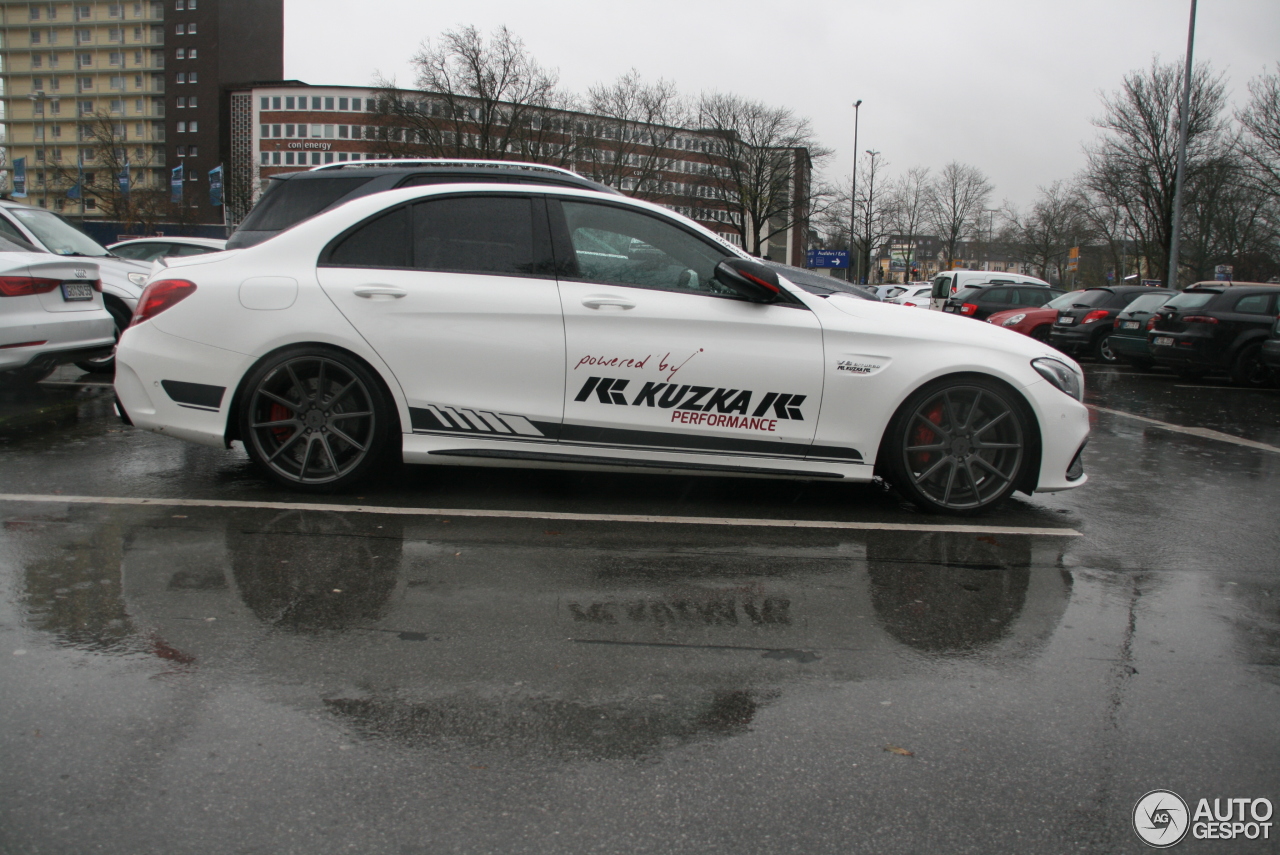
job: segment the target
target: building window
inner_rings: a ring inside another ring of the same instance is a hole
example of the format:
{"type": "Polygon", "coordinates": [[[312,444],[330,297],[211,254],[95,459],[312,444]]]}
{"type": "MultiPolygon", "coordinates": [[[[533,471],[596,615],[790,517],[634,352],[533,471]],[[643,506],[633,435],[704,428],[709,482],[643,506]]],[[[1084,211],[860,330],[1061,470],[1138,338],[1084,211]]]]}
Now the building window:
{"type": "Polygon", "coordinates": [[[186,122],[181,121],[176,123],[176,127],[175,129],[177,133],[186,133],[186,122]]]}
{"type": "MultiPolygon", "coordinates": [[[[39,92],[44,89],[44,83],[43,78],[36,77],[32,79],[32,87],[34,91],[39,92]]],[[[37,114],[38,114],[43,112],[43,102],[38,100],[35,103],[35,107],[37,114]]]]}
{"type": "Polygon", "coordinates": [[[188,53],[188,58],[193,60],[197,58],[197,49],[191,48],[188,53]]]}
{"type": "Polygon", "coordinates": [[[338,109],[344,111],[349,110],[349,99],[344,97],[338,99],[338,109]]]}
{"type": "Polygon", "coordinates": [[[281,153],[277,151],[272,153],[272,165],[281,165],[281,153]]]}
{"type": "Polygon", "coordinates": [[[284,136],[288,138],[294,137],[295,133],[295,126],[292,124],[285,124],[285,132],[284,136]]]}
{"type": "Polygon", "coordinates": [[[185,0],[176,0],[175,5],[175,11],[185,11],[185,0]]]}
{"type": "Polygon", "coordinates": [[[113,113],[123,113],[124,109],[124,104],[122,99],[112,99],[110,102],[110,111],[113,113]]]}
{"type": "Polygon", "coordinates": [[[294,153],[290,151],[285,153],[285,165],[294,165],[294,153]]]}
{"type": "Polygon", "coordinates": [[[342,125],[337,127],[338,133],[338,139],[347,139],[349,132],[348,126],[342,125]]]}
{"type": "Polygon", "coordinates": [[[189,131],[193,133],[198,131],[198,121],[189,121],[189,131]]]}
{"type": "Polygon", "coordinates": [[[88,29],[78,29],[76,32],[76,44],[87,44],[93,41],[92,31],[88,29]]]}
{"type": "Polygon", "coordinates": [[[186,57],[185,53],[185,49],[179,47],[176,51],[176,60],[184,60],[186,57]]]}
{"type": "Polygon", "coordinates": [[[187,24],[187,33],[194,36],[197,32],[197,24],[194,22],[187,24]]]}
{"type": "Polygon", "coordinates": [[[186,73],[176,73],[176,84],[186,84],[186,73]]]}
{"type": "Polygon", "coordinates": [[[320,110],[321,108],[322,99],[318,96],[311,97],[311,109],[316,110],[320,110]]]}
{"type": "Polygon", "coordinates": [[[265,152],[261,152],[260,157],[261,165],[265,166],[270,164],[270,157],[269,153],[264,151],[265,152]]]}
{"type": "Polygon", "coordinates": [[[111,3],[108,7],[108,17],[113,18],[123,18],[123,4],[119,3],[111,3]]]}
{"type": "Polygon", "coordinates": [[[197,10],[197,0],[188,0],[188,10],[193,11],[197,10]]]}
{"type": "Polygon", "coordinates": [[[281,110],[281,97],[272,97],[272,109],[277,110],[281,110]]]}
{"type": "Polygon", "coordinates": [[[80,92],[91,91],[93,88],[93,78],[89,77],[78,78],[78,88],[80,92]]]}
{"type": "Polygon", "coordinates": [[[260,110],[266,110],[270,109],[269,105],[270,99],[266,96],[262,96],[260,100],[260,110]]]}
{"type": "Polygon", "coordinates": [[[85,68],[92,67],[93,63],[93,58],[92,54],[86,53],[77,54],[77,66],[80,68],[85,68]]]}
{"type": "Polygon", "coordinates": [[[123,42],[123,28],[119,27],[113,27],[109,29],[109,42],[119,43],[123,42]]]}
{"type": "Polygon", "coordinates": [[[176,35],[184,35],[186,31],[184,24],[177,24],[175,27],[175,31],[176,35]]]}
{"type": "Polygon", "coordinates": [[[176,146],[176,156],[180,158],[186,157],[187,147],[183,145],[176,146]]]}
{"type": "MultiPolygon", "coordinates": [[[[197,105],[197,96],[190,96],[188,99],[188,108],[195,108],[197,105]]],[[[194,79],[191,81],[194,82],[194,79]]]]}
{"type": "Polygon", "coordinates": [[[75,16],[76,20],[85,20],[91,18],[91,7],[87,5],[78,5],[75,9],[75,16]]]}
{"type": "MultiPolygon", "coordinates": [[[[295,97],[285,97],[285,109],[291,110],[295,108],[295,97]]],[[[277,108],[278,110],[278,103],[277,108]]]]}
{"type": "Polygon", "coordinates": [[[40,7],[33,5],[29,7],[29,16],[30,20],[40,20],[40,7]]]}
{"type": "Polygon", "coordinates": [[[32,55],[32,68],[42,68],[42,55],[37,53],[32,55]]]}
{"type": "Polygon", "coordinates": [[[34,45],[41,43],[41,31],[37,30],[32,30],[30,36],[30,43],[34,45]]]}
{"type": "Polygon", "coordinates": [[[194,157],[198,156],[198,147],[194,145],[189,147],[188,154],[190,157],[194,157]]]}
{"type": "Polygon", "coordinates": [[[328,124],[324,126],[324,138],[331,139],[335,137],[334,130],[334,125],[328,124]]]}
{"type": "Polygon", "coordinates": [[[186,107],[186,98],[181,96],[176,99],[176,107],[180,109],[186,107]]]}
{"type": "Polygon", "coordinates": [[[189,72],[187,76],[188,82],[189,83],[193,84],[197,82],[197,72],[189,72]]]}
{"type": "Polygon", "coordinates": [[[122,52],[112,51],[109,55],[109,65],[115,67],[120,67],[124,64],[122,52]]]}
{"type": "Polygon", "coordinates": [[[91,115],[93,112],[93,102],[90,100],[77,101],[79,115],[84,116],[91,115]]]}
{"type": "Polygon", "coordinates": [[[265,124],[260,126],[260,137],[265,138],[270,138],[270,126],[265,124]]]}
{"type": "Polygon", "coordinates": [[[125,88],[124,75],[113,75],[110,79],[110,88],[118,90],[124,90],[125,88]]]}
{"type": "Polygon", "coordinates": [[[324,109],[331,111],[334,109],[334,103],[335,99],[331,97],[326,97],[324,100],[324,109]]]}
{"type": "Polygon", "coordinates": [[[139,74],[135,76],[135,88],[139,89],[143,88],[143,75],[139,74]]]}

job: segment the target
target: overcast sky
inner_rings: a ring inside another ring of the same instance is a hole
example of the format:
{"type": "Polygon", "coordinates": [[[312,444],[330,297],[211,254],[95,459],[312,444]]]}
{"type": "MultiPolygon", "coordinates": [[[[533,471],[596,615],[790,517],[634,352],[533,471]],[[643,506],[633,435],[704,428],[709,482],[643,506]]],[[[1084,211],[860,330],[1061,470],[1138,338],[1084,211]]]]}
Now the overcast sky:
{"type": "MultiPolygon", "coordinates": [[[[853,160],[854,100],[862,99],[858,148],[879,150],[893,174],[919,164],[936,170],[953,159],[980,167],[995,183],[995,200],[1028,205],[1039,186],[1070,177],[1083,166],[1082,144],[1095,135],[1090,121],[1101,113],[1100,93],[1117,90],[1125,73],[1149,65],[1155,56],[1170,62],[1185,55],[1190,0],[803,0],[796,2],[669,0],[530,3],[525,0],[444,3],[419,0],[285,0],[285,76],[318,85],[368,85],[379,72],[409,86],[415,81],[410,59],[423,40],[468,23],[488,32],[505,23],[542,65],[558,70],[562,88],[581,93],[597,82],[610,82],[634,67],[647,79],[669,78],[689,97],[704,91],[725,91],[787,107],[810,119],[821,142],[837,152],[826,173],[831,180],[847,181],[853,160]]],[[[1276,0],[1200,0],[1194,58],[1224,72],[1235,104],[1247,100],[1247,81],[1280,62],[1280,2],[1276,0]]]]}

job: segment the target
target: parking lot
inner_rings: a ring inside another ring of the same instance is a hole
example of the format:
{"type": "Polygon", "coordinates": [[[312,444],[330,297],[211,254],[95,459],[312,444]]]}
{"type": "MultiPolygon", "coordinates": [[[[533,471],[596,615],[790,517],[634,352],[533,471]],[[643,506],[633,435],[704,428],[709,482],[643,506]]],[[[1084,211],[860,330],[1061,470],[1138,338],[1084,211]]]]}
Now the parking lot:
{"type": "MultiPolygon", "coordinates": [[[[924,515],[874,485],[414,466],[351,495],[306,497],[271,486],[242,453],[187,445],[120,424],[105,382],[66,367],[33,391],[0,395],[0,768],[0,852],[975,852],[1146,852],[1130,825],[1134,803],[1151,789],[1172,789],[1185,799],[1278,798],[1280,688],[1280,392],[1087,364],[1092,430],[1083,489],[1016,499],[992,514],[970,519],[924,515]]],[[[1178,852],[1280,852],[1274,827],[1266,839],[1184,839],[1178,852]]]]}

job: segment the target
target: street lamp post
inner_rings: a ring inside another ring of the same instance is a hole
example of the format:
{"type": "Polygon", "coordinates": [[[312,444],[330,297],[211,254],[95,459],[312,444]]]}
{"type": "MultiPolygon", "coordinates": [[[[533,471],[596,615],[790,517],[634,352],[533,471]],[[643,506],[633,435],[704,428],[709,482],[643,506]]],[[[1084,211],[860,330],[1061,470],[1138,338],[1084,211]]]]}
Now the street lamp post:
{"type": "MultiPolygon", "coordinates": [[[[44,92],[36,92],[27,96],[33,101],[33,113],[39,106],[40,124],[40,155],[39,159],[43,201],[43,208],[49,208],[48,197],[47,161],[48,152],[46,135],[47,129],[45,117],[46,113],[45,104],[47,97],[44,92]]],[[[33,126],[33,138],[34,136],[34,124],[33,126]]],[[[36,150],[33,144],[33,152],[36,150]]]]}
{"type": "Polygon", "coordinates": [[[854,237],[856,229],[856,204],[858,145],[858,127],[861,99],[853,104],[855,111],[855,125],[854,154],[851,199],[851,211],[849,244],[850,266],[849,274],[850,282],[861,282],[861,255],[859,252],[856,274],[853,259],[855,254],[854,243],[854,237]]]}
{"type": "MultiPolygon", "coordinates": [[[[871,248],[870,243],[872,208],[874,197],[875,158],[881,153],[877,151],[867,150],[866,154],[871,158],[871,164],[869,170],[869,177],[870,183],[868,191],[868,198],[865,210],[865,237],[866,241],[865,254],[865,268],[867,272],[868,283],[870,283],[871,248]]],[[[860,268],[863,260],[860,253],[860,268]]]]}
{"type": "Polygon", "coordinates": [[[1180,248],[1181,215],[1190,104],[1190,97],[1192,82],[1192,67],[1194,36],[1196,13],[1196,0],[1191,0],[1186,57],[1184,71],[1184,85],[1182,97],[1177,161],[1176,166],[1174,206],[1172,216],[1171,240],[1166,287],[1177,289],[1180,248]]]}

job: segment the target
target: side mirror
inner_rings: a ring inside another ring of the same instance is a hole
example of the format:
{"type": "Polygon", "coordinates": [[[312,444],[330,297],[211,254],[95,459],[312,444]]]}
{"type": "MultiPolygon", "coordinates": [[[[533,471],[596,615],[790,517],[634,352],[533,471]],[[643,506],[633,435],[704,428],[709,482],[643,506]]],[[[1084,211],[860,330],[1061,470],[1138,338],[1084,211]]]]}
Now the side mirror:
{"type": "Polygon", "coordinates": [[[730,258],[720,262],[716,267],[714,273],[715,280],[743,298],[753,302],[766,303],[775,302],[781,294],[782,290],[777,274],[770,268],[757,262],[735,258],[730,258]]]}

